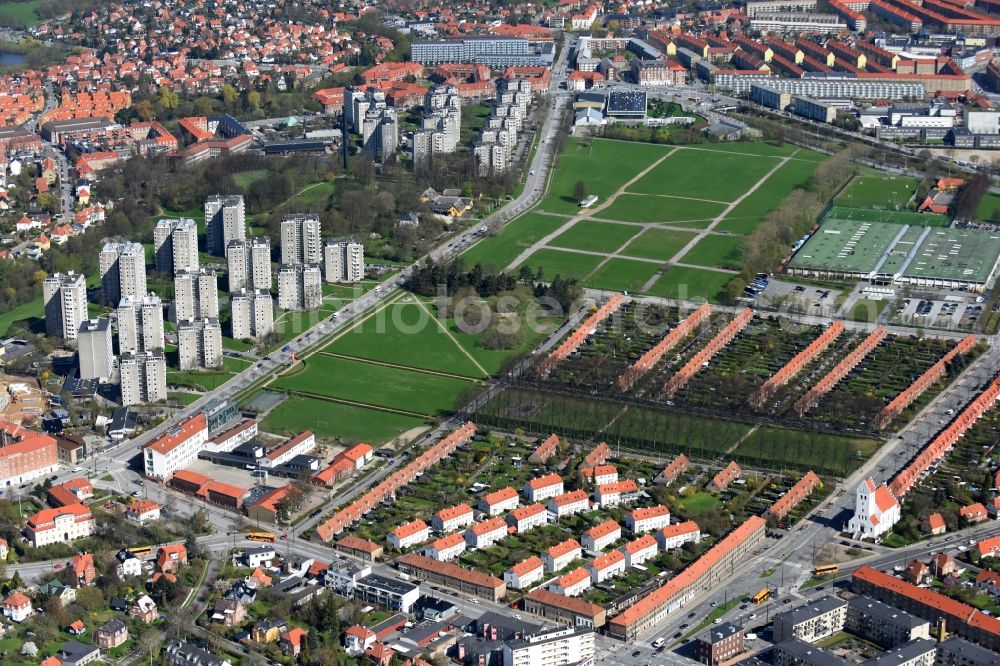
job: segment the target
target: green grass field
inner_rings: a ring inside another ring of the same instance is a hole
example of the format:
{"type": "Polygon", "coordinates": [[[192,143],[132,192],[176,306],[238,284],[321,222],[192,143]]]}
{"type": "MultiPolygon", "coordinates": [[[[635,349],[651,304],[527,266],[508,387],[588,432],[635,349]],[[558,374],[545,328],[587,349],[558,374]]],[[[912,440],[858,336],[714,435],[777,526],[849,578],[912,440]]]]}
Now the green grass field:
{"type": "Polygon", "coordinates": [[[835,205],[858,208],[870,208],[882,210],[893,210],[897,205],[901,208],[906,204],[916,191],[919,184],[917,179],[893,176],[880,176],[864,174],[856,176],[841,192],[835,199],[835,205]]]}
{"type": "Polygon", "coordinates": [[[818,163],[796,160],[783,165],[769,178],[765,185],[750,195],[734,208],[716,228],[720,231],[728,231],[739,234],[750,234],[763,220],[767,213],[775,209],[792,189],[807,187],[818,163]]]}
{"type": "Polygon", "coordinates": [[[565,278],[584,278],[593,271],[601,261],[601,257],[593,255],[588,255],[551,249],[542,249],[532,254],[523,264],[528,266],[535,270],[539,268],[543,269],[542,279],[549,281],[557,275],[565,278]]]}
{"type": "Polygon", "coordinates": [[[585,284],[598,288],[610,290],[636,292],[640,291],[645,283],[655,274],[659,267],[657,264],[617,258],[612,258],[589,278],[584,281],[585,284]]]}
{"type": "MultiPolygon", "coordinates": [[[[628,191],[636,193],[674,195],[721,202],[732,202],[744,194],[778,163],[777,158],[730,154],[709,151],[681,149],[677,151],[631,186],[628,191]]],[[[770,189],[765,185],[762,189],[770,189]]]]}
{"type": "Polygon", "coordinates": [[[44,319],[44,307],[42,297],[40,296],[0,315],[0,336],[5,336],[10,328],[15,322],[32,319],[44,319]]]}
{"type": "Polygon", "coordinates": [[[623,246],[634,236],[643,230],[640,226],[581,220],[548,243],[552,246],[598,252],[612,252],[623,246]]]}
{"type": "Polygon", "coordinates": [[[551,212],[575,214],[579,209],[579,199],[573,195],[575,183],[579,180],[583,181],[589,194],[605,199],[629,180],[667,153],[670,148],[649,144],[594,139],[585,141],[571,139],[558,158],[554,175],[551,181],[548,196],[538,205],[539,209],[551,212]]]}
{"type": "Polygon", "coordinates": [[[634,257],[666,260],[672,257],[694,238],[695,234],[691,232],[656,228],[647,228],[642,234],[626,247],[622,254],[634,257]]]}
{"type": "Polygon", "coordinates": [[[722,236],[710,235],[703,238],[684,255],[680,259],[680,263],[729,268],[739,268],[741,264],[741,253],[744,240],[742,236],[722,236]]]}
{"type": "Polygon", "coordinates": [[[266,178],[271,173],[265,169],[258,169],[239,173],[233,175],[234,184],[241,189],[247,189],[266,178]]]}
{"type": "MultiPolygon", "coordinates": [[[[708,152],[719,152],[770,157],[784,157],[789,156],[796,152],[797,146],[793,144],[787,143],[780,145],[774,142],[734,142],[715,144],[703,147],[691,145],[690,150],[702,150],[708,152]]],[[[800,149],[796,156],[806,159],[815,159],[814,155],[826,158],[818,153],[800,149]]]]}
{"type": "Polygon", "coordinates": [[[1000,220],[1000,195],[997,194],[987,193],[980,202],[975,215],[976,219],[984,221],[995,221],[1000,220]]]}
{"type": "Polygon", "coordinates": [[[293,434],[306,428],[314,431],[319,437],[340,438],[346,443],[365,442],[378,444],[424,424],[422,419],[366,408],[329,402],[324,400],[291,395],[267,415],[261,425],[263,431],[279,434],[293,434]]]}
{"type": "Polygon", "coordinates": [[[414,302],[408,303],[395,303],[355,326],[325,347],[324,351],[362,358],[479,378],[484,375],[443,331],[424,309],[414,302]]]}
{"type": "Polygon", "coordinates": [[[485,239],[476,244],[464,253],[461,257],[468,267],[480,263],[487,269],[503,269],[513,262],[522,251],[554,231],[567,222],[566,218],[535,213],[527,213],[510,222],[499,234],[485,239]]]}
{"type": "Polygon", "coordinates": [[[713,302],[719,302],[726,286],[733,276],[728,274],[699,269],[675,266],[671,268],[654,283],[646,293],[667,298],[693,300],[707,300],[713,302]]]}
{"type": "Polygon", "coordinates": [[[22,22],[28,27],[32,27],[38,25],[41,21],[35,11],[42,3],[42,0],[30,0],[23,2],[4,2],[0,3],[0,14],[22,22]]]}
{"type": "Polygon", "coordinates": [[[452,409],[461,393],[476,386],[474,382],[432,375],[421,372],[314,354],[304,362],[305,368],[299,372],[281,377],[272,384],[273,388],[310,393],[432,416],[440,412],[452,409]]]}
{"type": "Polygon", "coordinates": [[[609,206],[595,214],[598,218],[636,222],[650,222],[673,223],[714,219],[724,211],[726,204],[673,197],[630,194],[622,194],[609,206]]]}

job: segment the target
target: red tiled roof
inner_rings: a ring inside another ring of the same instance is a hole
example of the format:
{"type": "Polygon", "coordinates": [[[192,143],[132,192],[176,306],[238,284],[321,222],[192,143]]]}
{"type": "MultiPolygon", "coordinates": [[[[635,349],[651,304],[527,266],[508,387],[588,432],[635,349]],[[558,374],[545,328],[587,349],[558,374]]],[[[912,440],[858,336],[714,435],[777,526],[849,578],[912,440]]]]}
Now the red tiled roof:
{"type": "Polygon", "coordinates": [[[510,567],[510,571],[514,574],[519,576],[523,576],[544,566],[541,560],[538,556],[531,556],[510,567]]]}
{"type": "Polygon", "coordinates": [[[402,525],[391,531],[400,540],[429,529],[426,523],[422,519],[418,519],[402,525]]]}
{"type": "Polygon", "coordinates": [[[535,478],[529,481],[527,485],[533,490],[537,490],[563,483],[563,479],[556,473],[551,473],[540,477],[535,478]]]}
{"type": "Polygon", "coordinates": [[[144,448],[152,449],[162,454],[166,454],[186,441],[195,434],[202,430],[207,430],[207,418],[203,413],[199,413],[175,426],[153,441],[143,447],[144,448]]]}
{"type": "Polygon", "coordinates": [[[553,546],[546,551],[551,557],[556,558],[560,557],[577,549],[581,549],[579,542],[574,539],[567,539],[567,540],[553,546]]]}
{"type": "Polygon", "coordinates": [[[483,498],[487,505],[494,505],[518,496],[518,494],[516,490],[510,487],[506,487],[486,495],[483,498]]]}
{"type": "Polygon", "coordinates": [[[556,506],[562,506],[586,500],[589,496],[587,492],[583,490],[576,490],[556,496],[550,499],[554,502],[556,506]]]}

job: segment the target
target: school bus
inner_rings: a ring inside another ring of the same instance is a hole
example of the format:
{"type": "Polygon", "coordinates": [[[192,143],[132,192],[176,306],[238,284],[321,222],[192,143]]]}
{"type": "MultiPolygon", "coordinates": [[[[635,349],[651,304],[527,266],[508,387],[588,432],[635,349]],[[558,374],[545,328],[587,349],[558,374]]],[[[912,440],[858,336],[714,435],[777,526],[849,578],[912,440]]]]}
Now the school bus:
{"type": "Polygon", "coordinates": [[[823,565],[821,566],[817,566],[814,570],[814,576],[822,576],[835,574],[839,572],[839,565],[823,565]]]}
{"type": "Polygon", "coordinates": [[[759,605],[759,604],[763,603],[770,598],[770,588],[764,588],[759,592],[752,598],[752,602],[759,605]]]}
{"type": "Polygon", "coordinates": [[[146,546],[132,547],[125,549],[129,552],[135,556],[140,558],[150,556],[153,552],[153,547],[148,545],[146,546]]]}
{"type": "Polygon", "coordinates": [[[271,533],[256,532],[252,532],[246,535],[246,539],[252,541],[256,541],[272,543],[276,542],[276,536],[271,533]]]}

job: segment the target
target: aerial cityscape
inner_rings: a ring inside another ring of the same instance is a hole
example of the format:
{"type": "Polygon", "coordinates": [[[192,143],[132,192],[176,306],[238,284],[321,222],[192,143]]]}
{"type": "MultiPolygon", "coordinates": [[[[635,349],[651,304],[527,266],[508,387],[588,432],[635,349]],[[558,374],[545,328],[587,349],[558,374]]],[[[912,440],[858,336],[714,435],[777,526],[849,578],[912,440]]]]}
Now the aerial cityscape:
{"type": "Polygon", "coordinates": [[[840,0],[428,2],[0,0],[0,665],[328,666],[729,666],[988,666],[1000,660],[1000,0],[840,0]]]}

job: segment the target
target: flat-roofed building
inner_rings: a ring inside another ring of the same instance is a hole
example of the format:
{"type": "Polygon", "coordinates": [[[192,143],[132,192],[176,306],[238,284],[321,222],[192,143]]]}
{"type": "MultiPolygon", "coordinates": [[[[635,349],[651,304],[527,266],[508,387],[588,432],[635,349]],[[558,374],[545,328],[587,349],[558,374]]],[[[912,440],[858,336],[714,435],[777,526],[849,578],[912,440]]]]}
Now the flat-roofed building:
{"type": "Polygon", "coordinates": [[[198,230],[196,221],[191,218],[171,218],[159,220],[154,228],[154,249],[155,271],[173,276],[177,272],[182,270],[195,271],[199,268],[198,243],[198,230]]]}
{"type": "Polygon", "coordinates": [[[204,447],[208,439],[207,417],[200,413],[177,424],[143,447],[144,473],[149,477],[164,480],[169,478],[172,473],[190,464],[204,447]]]}
{"type": "Polygon", "coordinates": [[[104,304],[115,308],[124,297],[140,298],[146,294],[146,284],[145,250],[141,243],[131,242],[124,243],[114,242],[106,242],[99,255],[99,266],[101,278],[103,299],[104,304]]]}
{"type": "Polygon", "coordinates": [[[785,641],[794,638],[813,643],[843,630],[847,616],[847,601],[828,595],[815,601],[775,615],[773,632],[775,642],[785,641]]]}
{"type": "Polygon", "coordinates": [[[504,666],[563,666],[567,664],[581,664],[593,662],[595,654],[595,633],[591,630],[580,627],[573,628],[560,628],[524,637],[518,640],[503,641],[502,654],[504,666]]]}
{"type": "Polygon", "coordinates": [[[930,639],[930,623],[926,620],[867,596],[861,595],[851,599],[848,603],[845,624],[846,630],[861,637],[876,643],[886,648],[893,648],[919,638],[930,639]]]}
{"type": "Polygon", "coordinates": [[[244,199],[242,195],[211,195],[205,201],[204,210],[206,245],[209,253],[218,256],[225,256],[227,248],[232,241],[243,241],[246,237],[245,210],[244,199]]]}
{"type": "Polygon", "coordinates": [[[375,572],[356,581],[354,588],[354,597],[390,610],[405,613],[409,613],[417,601],[420,595],[419,585],[406,581],[381,575],[375,572]]]}
{"type": "Polygon", "coordinates": [[[81,325],[86,319],[88,314],[86,280],[84,275],[71,272],[65,273],[53,273],[43,279],[43,303],[46,335],[64,338],[66,340],[76,340],[81,325]]]}
{"type": "Polygon", "coordinates": [[[742,628],[728,622],[724,622],[710,627],[696,636],[695,643],[695,659],[701,663],[710,666],[716,666],[729,661],[744,652],[744,632],[742,628]]]}
{"type": "Polygon", "coordinates": [[[106,318],[86,319],[80,326],[77,336],[77,342],[79,365],[79,379],[94,379],[104,382],[110,380],[113,374],[114,362],[110,321],[106,318]]]}

